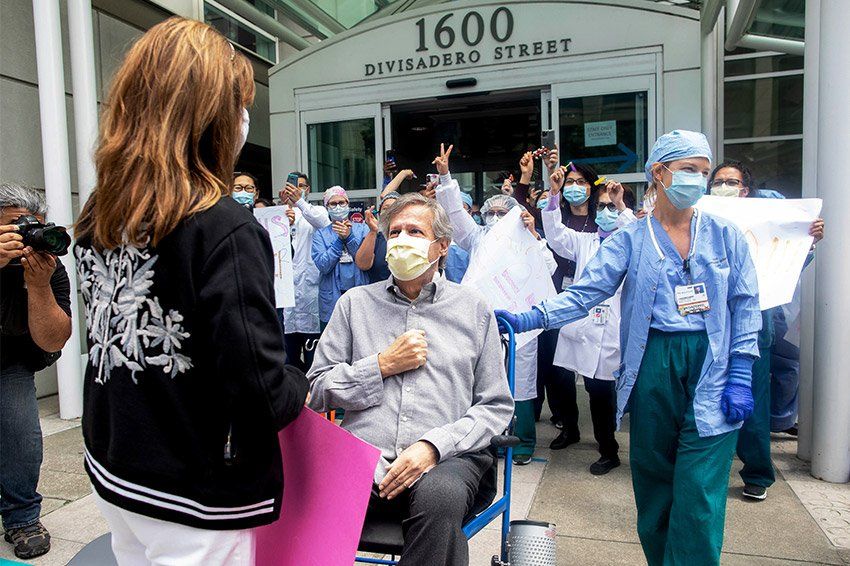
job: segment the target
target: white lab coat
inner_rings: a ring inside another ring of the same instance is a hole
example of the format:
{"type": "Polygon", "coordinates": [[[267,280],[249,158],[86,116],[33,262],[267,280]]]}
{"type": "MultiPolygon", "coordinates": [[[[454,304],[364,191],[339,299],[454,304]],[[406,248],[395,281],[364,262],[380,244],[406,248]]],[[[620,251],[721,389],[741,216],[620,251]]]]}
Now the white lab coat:
{"type": "MultiPolygon", "coordinates": [[[[488,227],[478,225],[464,209],[460,195],[461,191],[457,182],[451,179],[450,175],[440,176],[440,184],[436,190],[436,201],[446,210],[454,230],[453,239],[456,244],[468,252],[471,260],[481,241],[490,229],[488,227]]],[[[516,351],[515,366],[515,401],[526,401],[537,398],[537,351],[538,341],[536,337],[516,351]]],[[[551,275],[557,268],[557,264],[551,251],[545,239],[540,239],[540,246],[551,275]]]]}
{"type": "MultiPolygon", "coordinates": [[[[601,306],[606,305],[607,319],[602,323],[592,315],[561,327],[553,363],[581,375],[602,380],[611,381],[615,379],[614,374],[620,364],[620,348],[621,288],[601,306]]],[[[542,210],[542,219],[549,246],[561,257],[576,262],[575,281],[579,280],[587,263],[599,249],[601,241],[598,233],[579,232],[569,228],[562,223],[560,207],[553,210],[542,210]]],[[[636,220],[631,210],[626,209],[618,218],[618,229],[636,220]]]]}
{"type": "Polygon", "coordinates": [[[292,230],[294,288],[295,298],[295,307],[284,309],[284,318],[285,334],[304,333],[316,334],[320,333],[318,288],[320,275],[311,257],[313,232],[330,224],[327,210],[323,206],[312,205],[302,198],[296,204],[294,208],[296,218],[292,230]]]}

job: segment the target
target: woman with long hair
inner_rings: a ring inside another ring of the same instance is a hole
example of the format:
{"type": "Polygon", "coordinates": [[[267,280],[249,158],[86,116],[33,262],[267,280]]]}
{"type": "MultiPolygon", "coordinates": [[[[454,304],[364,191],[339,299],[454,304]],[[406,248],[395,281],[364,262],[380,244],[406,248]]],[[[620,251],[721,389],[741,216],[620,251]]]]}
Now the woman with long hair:
{"type": "Polygon", "coordinates": [[[273,522],[280,513],[282,470],[277,432],[299,415],[308,391],[303,373],[284,364],[283,336],[275,313],[272,254],[268,235],[247,210],[228,197],[235,162],[247,134],[247,108],[254,99],[252,67],[222,35],[204,23],[173,17],[152,28],[133,45],[114,79],[104,111],[96,156],[97,184],[78,221],[76,255],[89,332],[83,420],[85,463],[100,509],[111,527],[113,550],[120,563],[253,564],[252,527],[273,522]]]}

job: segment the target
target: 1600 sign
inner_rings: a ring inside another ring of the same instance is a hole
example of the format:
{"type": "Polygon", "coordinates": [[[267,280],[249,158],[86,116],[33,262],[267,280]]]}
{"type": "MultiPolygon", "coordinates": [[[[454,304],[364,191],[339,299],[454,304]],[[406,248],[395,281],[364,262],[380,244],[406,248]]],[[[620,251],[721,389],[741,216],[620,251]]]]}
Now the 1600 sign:
{"type": "MultiPolygon", "coordinates": [[[[478,11],[471,11],[465,15],[461,22],[460,31],[461,38],[467,46],[474,47],[482,41],[486,31],[485,19],[478,11]]],[[[489,25],[489,31],[494,40],[500,43],[508,41],[513,33],[514,25],[513,15],[507,7],[500,7],[491,14],[489,25]]],[[[455,29],[449,25],[449,20],[456,14],[448,13],[437,22],[433,34],[434,43],[441,49],[447,49],[452,47],[457,39],[455,29]]],[[[419,45],[416,51],[421,52],[428,51],[426,32],[425,18],[421,18],[416,23],[419,34],[419,45]]]]}

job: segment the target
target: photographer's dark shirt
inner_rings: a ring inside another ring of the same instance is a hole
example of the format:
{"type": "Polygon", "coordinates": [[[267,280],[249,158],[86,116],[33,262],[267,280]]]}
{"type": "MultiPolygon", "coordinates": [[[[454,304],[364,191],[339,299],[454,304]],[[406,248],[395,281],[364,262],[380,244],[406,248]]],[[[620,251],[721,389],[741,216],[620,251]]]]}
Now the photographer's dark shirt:
{"type": "MultiPolygon", "coordinates": [[[[34,372],[42,369],[54,361],[56,356],[50,356],[36,345],[30,336],[28,324],[28,298],[23,275],[23,268],[19,265],[8,265],[0,270],[0,370],[17,365],[22,365],[34,372]]],[[[61,262],[57,260],[57,265],[50,282],[53,294],[59,307],[71,317],[70,298],[70,285],[67,273],[61,262]]]]}

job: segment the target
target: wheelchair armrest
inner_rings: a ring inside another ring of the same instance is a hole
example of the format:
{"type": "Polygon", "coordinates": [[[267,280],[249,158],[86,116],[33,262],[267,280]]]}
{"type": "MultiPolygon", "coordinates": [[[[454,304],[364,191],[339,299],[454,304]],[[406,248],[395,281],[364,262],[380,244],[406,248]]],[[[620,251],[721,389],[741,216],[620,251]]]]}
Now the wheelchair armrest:
{"type": "Polygon", "coordinates": [[[491,447],[497,448],[501,448],[514,447],[521,443],[521,439],[513,435],[503,434],[491,437],[490,443],[491,447]]]}

